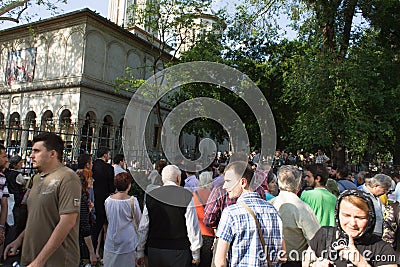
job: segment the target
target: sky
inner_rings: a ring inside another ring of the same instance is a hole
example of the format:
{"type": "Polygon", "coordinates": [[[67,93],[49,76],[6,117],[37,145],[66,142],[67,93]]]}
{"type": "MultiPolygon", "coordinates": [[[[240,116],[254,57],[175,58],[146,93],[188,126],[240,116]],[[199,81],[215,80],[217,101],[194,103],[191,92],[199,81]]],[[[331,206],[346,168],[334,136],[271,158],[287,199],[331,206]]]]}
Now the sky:
{"type": "MultiPolygon", "coordinates": [[[[58,4],[59,8],[59,15],[86,8],[88,8],[98,13],[102,16],[107,18],[108,6],[108,0],[68,0],[67,4],[58,4]]],[[[36,21],[40,19],[43,19],[52,17],[49,11],[48,12],[44,6],[41,6],[26,10],[26,12],[35,13],[39,14],[31,21],[36,21]]],[[[5,22],[2,24],[0,24],[0,29],[5,29],[10,27],[14,27],[25,24],[27,22],[23,22],[18,24],[11,22],[5,22]]]]}
{"type": "MultiPolygon", "coordinates": [[[[77,10],[83,9],[84,8],[88,8],[98,13],[103,17],[107,18],[108,12],[108,0],[68,0],[67,4],[59,4],[59,14],[63,14],[77,10]]],[[[33,10],[38,14],[33,21],[36,21],[40,19],[50,18],[51,16],[50,12],[45,9],[45,7],[42,6],[33,10]]],[[[6,22],[0,25],[0,29],[5,29],[11,27],[19,26],[20,25],[25,24],[25,22],[21,24],[17,24],[12,22],[6,22]]],[[[226,2],[226,0],[214,0],[213,7],[218,7],[222,2],[226,2]]],[[[32,13],[33,8],[26,10],[32,13]]],[[[233,0],[236,1],[238,0],[233,0]]]]}
{"type": "MultiPolygon", "coordinates": [[[[81,9],[88,8],[98,13],[103,17],[107,18],[108,12],[108,4],[109,0],[68,0],[66,4],[58,4],[59,8],[59,14],[63,14],[81,9]]],[[[36,21],[40,19],[43,19],[52,17],[49,11],[47,11],[45,7],[41,6],[36,6],[35,8],[31,8],[25,11],[31,14],[35,13],[39,14],[31,21],[36,21]]],[[[233,8],[236,3],[240,2],[240,0],[213,0],[212,7],[215,11],[220,8],[227,7],[228,11],[233,8]]],[[[18,24],[11,22],[4,22],[0,24],[0,30],[25,24],[28,22],[23,22],[18,24]]],[[[287,29],[290,33],[287,33],[288,37],[292,37],[296,34],[287,29]]],[[[287,24],[287,21],[284,19],[280,21],[280,24],[287,24]]]]}
{"type": "Polygon", "coordinates": [[[104,17],[107,17],[108,7],[108,0],[68,0],[68,3],[64,5],[63,6],[64,13],[85,8],[88,8],[92,10],[97,12],[104,17]]]}

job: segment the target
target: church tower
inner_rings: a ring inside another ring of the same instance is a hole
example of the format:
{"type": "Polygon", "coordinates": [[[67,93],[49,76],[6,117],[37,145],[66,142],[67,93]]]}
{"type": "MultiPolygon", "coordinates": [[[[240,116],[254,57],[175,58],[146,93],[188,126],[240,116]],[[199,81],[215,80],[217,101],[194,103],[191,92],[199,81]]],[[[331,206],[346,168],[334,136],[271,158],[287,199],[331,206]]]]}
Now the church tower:
{"type": "Polygon", "coordinates": [[[108,11],[108,19],[113,22],[122,27],[125,28],[128,26],[130,13],[129,11],[129,7],[133,5],[137,5],[140,7],[145,7],[147,0],[109,0],[108,11]]]}

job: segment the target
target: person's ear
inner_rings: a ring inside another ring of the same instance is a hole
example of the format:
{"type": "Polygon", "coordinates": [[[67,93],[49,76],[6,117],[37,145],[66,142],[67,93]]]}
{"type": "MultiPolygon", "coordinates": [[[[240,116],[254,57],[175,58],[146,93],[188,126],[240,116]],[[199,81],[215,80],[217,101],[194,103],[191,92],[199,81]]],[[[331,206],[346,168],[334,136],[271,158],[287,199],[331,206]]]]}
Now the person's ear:
{"type": "Polygon", "coordinates": [[[55,150],[51,150],[50,157],[52,158],[56,157],[57,159],[57,152],[55,150]]]}
{"type": "Polygon", "coordinates": [[[317,175],[315,180],[318,182],[322,181],[321,180],[321,176],[319,175],[317,175]]]}
{"type": "Polygon", "coordinates": [[[245,178],[241,178],[241,181],[240,182],[242,187],[245,188],[247,187],[247,179],[245,178]]]}

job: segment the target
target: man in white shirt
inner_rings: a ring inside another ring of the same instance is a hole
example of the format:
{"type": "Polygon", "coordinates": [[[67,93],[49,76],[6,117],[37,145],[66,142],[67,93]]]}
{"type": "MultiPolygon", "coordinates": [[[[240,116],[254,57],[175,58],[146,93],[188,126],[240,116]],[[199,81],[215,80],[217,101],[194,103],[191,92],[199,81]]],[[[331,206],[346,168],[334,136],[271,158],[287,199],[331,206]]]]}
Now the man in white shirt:
{"type": "Polygon", "coordinates": [[[114,176],[115,176],[121,173],[126,172],[126,164],[125,159],[123,154],[117,154],[113,159],[114,166],[113,164],[114,170],[114,176]]]}
{"type": "Polygon", "coordinates": [[[202,239],[197,215],[193,201],[192,193],[185,189],[179,186],[181,178],[181,172],[177,166],[173,165],[167,165],[162,171],[162,176],[163,186],[153,190],[147,195],[142,217],[139,227],[139,244],[137,248],[137,265],[144,263],[144,249],[146,242],[148,247],[148,260],[149,266],[155,266],[159,267],[168,266],[190,266],[193,264],[199,265],[200,261],[200,249],[202,245],[202,239]]]}

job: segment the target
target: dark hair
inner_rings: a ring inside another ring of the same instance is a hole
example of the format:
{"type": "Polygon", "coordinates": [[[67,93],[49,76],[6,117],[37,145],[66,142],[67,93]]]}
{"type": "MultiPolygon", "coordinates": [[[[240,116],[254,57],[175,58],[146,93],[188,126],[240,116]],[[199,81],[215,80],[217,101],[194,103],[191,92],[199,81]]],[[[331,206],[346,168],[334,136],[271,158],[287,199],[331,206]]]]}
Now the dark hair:
{"type": "Polygon", "coordinates": [[[114,177],[114,184],[118,192],[119,191],[123,191],[127,190],[133,179],[130,173],[126,172],[121,172],[123,173],[120,173],[114,177]]]}
{"type": "Polygon", "coordinates": [[[11,157],[9,161],[10,165],[9,166],[10,169],[14,169],[18,163],[22,160],[22,157],[18,155],[15,155],[11,157]]]}
{"type": "Polygon", "coordinates": [[[92,158],[90,154],[81,154],[78,159],[78,169],[84,169],[86,164],[91,163],[89,162],[93,159],[92,158]]]}
{"type": "Polygon", "coordinates": [[[220,164],[218,168],[218,172],[222,174],[224,173],[226,165],[224,164],[220,164]]]}
{"type": "Polygon", "coordinates": [[[337,173],[339,173],[341,177],[341,179],[346,179],[348,175],[348,168],[346,167],[342,167],[337,169],[337,173]]]}
{"type": "Polygon", "coordinates": [[[123,154],[117,154],[113,159],[113,163],[115,164],[119,164],[120,162],[124,160],[124,158],[125,158],[123,154]]]}
{"type": "Polygon", "coordinates": [[[5,151],[7,149],[3,146],[5,145],[0,144],[0,151],[3,150],[5,151]]]}
{"type": "Polygon", "coordinates": [[[194,175],[196,172],[196,166],[194,162],[190,161],[188,162],[186,162],[188,163],[184,165],[186,173],[190,175],[194,175]]]}
{"type": "Polygon", "coordinates": [[[316,180],[319,175],[320,179],[319,183],[324,186],[326,185],[329,175],[329,174],[326,168],[323,164],[313,164],[309,165],[306,165],[303,167],[304,169],[310,171],[313,175],[316,180]]]}
{"type": "Polygon", "coordinates": [[[273,172],[274,171],[269,171],[267,175],[267,182],[268,184],[271,183],[271,182],[276,180],[276,176],[275,175],[273,172]]]}
{"type": "Polygon", "coordinates": [[[61,162],[62,162],[63,156],[64,142],[60,136],[54,133],[49,132],[45,132],[45,133],[40,134],[33,137],[33,143],[42,142],[47,151],[51,150],[55,150],[57,154],[57,159],[61,162]]]}
{"type": "Polygon", "coordinates": [[[106,147],[99,147],[96,153],[97,158],[100,158],[104,156],[104,154],[106,154],[110,152],[110,149],[106,147]]]}
{"type": "Polygon", "coordinates": [[[167,161],[162,159],[162,160],[157,161],[155,167],[155,168],[160,175],[161,175],[161,173],[164,167],[167,166],[167,161]]]}

